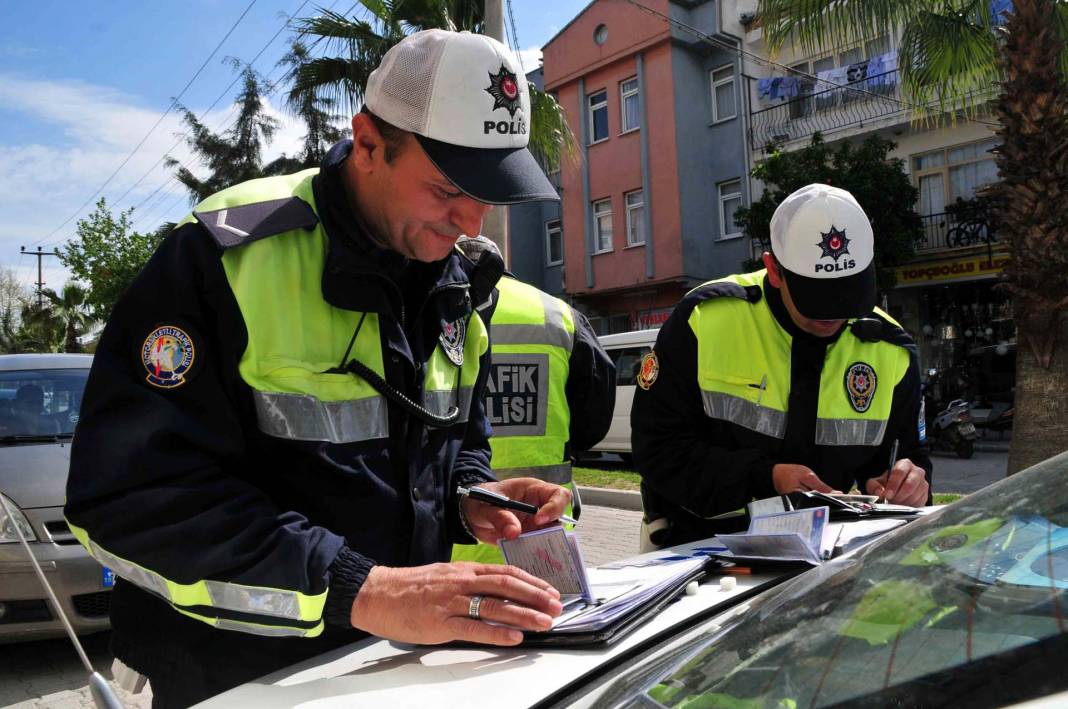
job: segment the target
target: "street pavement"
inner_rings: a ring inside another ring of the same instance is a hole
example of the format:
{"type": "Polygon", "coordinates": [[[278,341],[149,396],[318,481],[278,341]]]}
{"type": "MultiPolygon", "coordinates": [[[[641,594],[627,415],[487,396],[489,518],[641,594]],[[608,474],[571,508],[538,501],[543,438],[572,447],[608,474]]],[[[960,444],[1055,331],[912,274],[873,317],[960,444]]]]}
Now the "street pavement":
{"type": "MultiPolygon", "coordinates": [[[[91,709],[93,705],[86,684],[86,674],[68,640],[58,639],[0,646],[0,709],[91,709]]],[[[595,566],[638,553],[638,535],[641,513],[635,510],[585,504],[578,528],[582,552],[587,565],[595,566]]],[[[971,460],[962,460],[951,454],[937,454],[934,458],[936,492],[970,493],[1005,477],[1008,453],[995,451],[977,451],[971,460]]],[[[87,652],[96,669],[110,679],[111,658],[107,650],[107,633],[83,638],[87,652]]],[[[134,695],[120,691],[123,702],[129,707],[149,709],[152,695],[147,691],[134,695]]]]}

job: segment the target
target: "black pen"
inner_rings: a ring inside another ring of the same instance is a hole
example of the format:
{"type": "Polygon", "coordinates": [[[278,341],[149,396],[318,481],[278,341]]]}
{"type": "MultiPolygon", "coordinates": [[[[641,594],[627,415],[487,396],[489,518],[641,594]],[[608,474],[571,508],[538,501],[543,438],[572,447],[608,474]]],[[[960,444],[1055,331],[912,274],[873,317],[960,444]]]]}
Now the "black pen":
{"type": "MultiPolygon", "coordinates": [[[[506,496],[481,487],[469,487],[457,486],[457,493],[464,496],[468,496],[481,502],[502,508],[533,515],[537,513],[538,507],[534,505],[510,499],[506,496]]],[[[578,521],[567,515],[560,515],[559,521],[573,525],[578,521]]]]}
{"type": "MultiPolygon", "coordinates": [[[[889,463],[887,477],[888,481],[897,459],[897,454],[899,446],[899,439],[894,439],[890,451],[889,463]]],[[[885,497],[885,489],[884,491],[884,495],[879,497],[876,502],[884,501],[889,502],[885,497]]]]}

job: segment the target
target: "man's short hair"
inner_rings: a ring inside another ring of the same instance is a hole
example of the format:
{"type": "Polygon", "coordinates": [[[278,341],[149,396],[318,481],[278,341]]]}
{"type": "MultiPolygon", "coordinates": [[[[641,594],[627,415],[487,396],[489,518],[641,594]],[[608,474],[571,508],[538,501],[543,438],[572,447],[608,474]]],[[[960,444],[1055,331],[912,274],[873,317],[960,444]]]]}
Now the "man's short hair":
{"type": "Polygon", "coordinates": [[[360,110],[369,117],[384,140],[385,146],[385,150],[384,159],[387,164],[392,163],[395,158],[400,155],[405,146],[405,137],[408,132],[393,125],[380,118],[372,112],[364,105],[360,110]]]}

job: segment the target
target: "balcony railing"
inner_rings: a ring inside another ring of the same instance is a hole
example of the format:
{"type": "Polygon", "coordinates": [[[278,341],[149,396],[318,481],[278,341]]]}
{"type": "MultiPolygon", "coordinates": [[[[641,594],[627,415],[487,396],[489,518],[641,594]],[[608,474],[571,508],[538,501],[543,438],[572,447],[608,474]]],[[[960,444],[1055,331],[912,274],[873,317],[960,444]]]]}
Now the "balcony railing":
{"type": "Polygon", "coordinates": [[[811,136],[815,133],[856,125],[861,125],[879,118],[905,113],[905,108],[900,102],[899,73],[895,70],[867,77],[844,86],[815,91],[823,82],[810,81],[801,83],[801,95],[791,100],[751,113],[750,128],[750,145],[755,150],[761,150],[769,144],[780,144],[811,136]]]}
{"type": "Polygon", "coordinates": [[[916,247],[916,252],[981,245],[990,245],[997,242],[997,236],[992,228],[984,221],[974,219],[958,220],[952,215],[946,212],[921,216],[924,232],[924,241],[916,247]]]}

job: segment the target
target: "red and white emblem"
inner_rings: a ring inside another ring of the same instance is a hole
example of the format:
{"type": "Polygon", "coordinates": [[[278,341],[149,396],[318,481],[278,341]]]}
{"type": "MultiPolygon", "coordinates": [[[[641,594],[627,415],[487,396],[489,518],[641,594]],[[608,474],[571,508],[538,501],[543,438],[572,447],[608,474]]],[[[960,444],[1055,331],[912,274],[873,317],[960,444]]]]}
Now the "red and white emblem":
{"type": "Polygon", "coordinates": [[[640,367],[636,378],[636,382],[643,390],[649,390],[656,380],[659,372],[659,365],[657,356],[655,351],[650,351],[643,356],[640,363],[640,367]]]}

